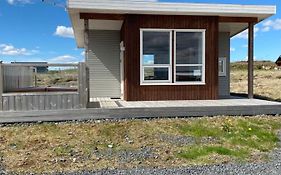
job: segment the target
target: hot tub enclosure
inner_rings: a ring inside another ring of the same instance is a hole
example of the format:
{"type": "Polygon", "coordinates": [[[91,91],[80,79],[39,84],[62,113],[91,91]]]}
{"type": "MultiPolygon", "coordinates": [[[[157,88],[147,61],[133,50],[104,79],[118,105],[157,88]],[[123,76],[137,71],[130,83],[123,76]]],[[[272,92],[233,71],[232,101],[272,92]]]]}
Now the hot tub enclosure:
{"type": "Polygon", "coordinates": [[[90,98],[104,97],[119,98],[130,101],[179,100],[198,100],[215,99],[230,96],[230,72],[229,68],[230,58],[230,38],[248,28],[248,46],[249,69],[248,84],[249,98],[253,98],[253,65],[254,25],[276,13],[276,6],[215,4],[179,3],[166,3],[160,2],[127,0],[123,1],[111,0],[104,1],[88,0],[68,0],[68,11],[72,22],[77,46],[86,50],[85,58],[89,71],[89,84],[90,98]]]}

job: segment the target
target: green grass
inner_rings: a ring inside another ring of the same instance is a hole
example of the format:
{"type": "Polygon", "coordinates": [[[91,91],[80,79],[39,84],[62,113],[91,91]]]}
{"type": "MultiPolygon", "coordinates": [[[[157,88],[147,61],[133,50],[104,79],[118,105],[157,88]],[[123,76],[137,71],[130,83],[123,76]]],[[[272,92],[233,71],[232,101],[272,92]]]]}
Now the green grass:
{"type": "Polygon", "coordinates": [[[216,154],[227,156],[232,156],[237,158],[242,159],[248,156],[249,156],[249,151],[245,149],[237,149],[235,150],[231,149],[221,146],[195,146],[191,147],[186,147],[182,152],[178,154],[179,156],[179,157],[187,159],[196,159],[200,157],[216,154]]]}
{"type": "Polygon", "coordinates": [[[207,126],[203,123],[206,121],[202,120],[198,120],[191,123],[181,124],[177,126],[176,126],[181,133],[186,135],[193,136],[198,138],[203,137],[219,137],[223,134],[221,129],[217,127],[207,126]]]}
{"type": "Polygon", "coordinates": [[[209,119],[199,119],[189,123],[182,123],[175,126],[182,134],[195,137],[197,140],[203,137],[212,137],[217,139],[223,146],[213,146],[201,144],[197,141],[197,145],[195,148],[191,147],[185,148],[184,152],[179,154],[182,158],[190,158],[195,159],[199,157],[214,153],[224,155],[228,155],[242,158],[241,153],[248,152],[245,150],[256,150],[260,152],[267,152],[271,150],[276,147],[279,140],[276,134],[276,130],[281,128],[280,123],[281,122],[272,120],[273,121],[268,120],[240,118],[238,119],[228,118],[230,119],[223,120],[223,122],[213,121],[209,119]],[[241,149],[232,149],[232,147],[241,148],[241,149]]]}
{"type": "Polygon", "coordinates": [[[54,152],[56,155],[57,156],[68,156],[72,153],[70,152],[73,152],[73,147],[68,145],[61,145],[63,146],[59,146],[55,148],[54,147],[54,152]]]}

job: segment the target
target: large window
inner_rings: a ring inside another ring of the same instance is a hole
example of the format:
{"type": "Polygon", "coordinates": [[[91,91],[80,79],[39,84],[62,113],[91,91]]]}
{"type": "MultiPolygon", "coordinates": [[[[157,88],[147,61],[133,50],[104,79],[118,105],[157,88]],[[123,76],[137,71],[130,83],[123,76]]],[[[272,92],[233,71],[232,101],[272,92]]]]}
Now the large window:
{"type": "Polygon", "coordinates": [[[151,29],[141,29],[140,36],[141,44],[140,42],[141,49],[140,47],[141,57],[140,61],[141,69],[141,85],[165,85],[188,84],[205,84],[205,66],[204,68],[205,60],[205,30],[179,30],[151,29]]]}
{"type": "Polygon", "coordinates": [[[174,45],[175,53],[174,57],[175,61],[175,71],[174,69],[175,82],[180,83],[187,83],[193,84],[204,83],[204,77],[205,73],[204,72],[205,70],[203,66],[204,66],[205,56],[205,41],[204,30],[195,30],[197,31],[191,30],[175,30],[174,33],[174,45]]]}

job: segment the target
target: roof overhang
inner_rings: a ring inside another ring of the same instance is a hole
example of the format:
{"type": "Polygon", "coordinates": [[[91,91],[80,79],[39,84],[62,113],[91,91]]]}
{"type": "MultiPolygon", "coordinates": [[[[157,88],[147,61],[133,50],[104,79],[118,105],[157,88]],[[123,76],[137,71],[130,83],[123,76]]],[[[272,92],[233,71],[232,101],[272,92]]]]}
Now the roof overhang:
{"type": "Polygon", "coordinates": [[[220,16],[221,21],[219,26],[220,28],[220,32],[229,32],[233,36],[248,28],[247,20],[257,19],[257,23],[275,14],[276,14],[276,6],[262,5],[245,5],[223,4],[214,4],[192,3],[175,3],[153,2],[128,1],[108,0],[104,1],[84,0],[69,0],[68,5],[68,12],[71,19],[77,46],[81,48],[84,47],[84,25],[83,20],[80,14],[92,14],[90,13],[100,14],[115,14],[117,19],[107,19],[105,15],[103,19],[94,19],[89,17],[89,29],[104,30],[120,30],[123,22],[121,16],[125,14],[139,14],[162,15],[181,15],[204,16],[220,16]],[[227,22],[225,17],[233,17],[227,22]],[[238,17],[245,20],[239,22],[238,17]]]}

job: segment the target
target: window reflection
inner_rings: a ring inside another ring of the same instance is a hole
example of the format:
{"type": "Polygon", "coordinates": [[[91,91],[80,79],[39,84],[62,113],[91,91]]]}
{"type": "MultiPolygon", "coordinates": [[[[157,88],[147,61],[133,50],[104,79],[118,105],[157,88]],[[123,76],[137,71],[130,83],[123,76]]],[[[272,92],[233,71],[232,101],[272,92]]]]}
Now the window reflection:
{"type": "Polygon", "coordinates": [[[200,32],[177,32],[176,35],[176,63],[179,64],[202,64],[202,33],[200,32]]]}
{"type": "Polygon", "coordinates": [[[147,65],[154,64],[170,64],[170,32],[152,32],[147,31],[143,32],[143,64],[147,65]]]}

